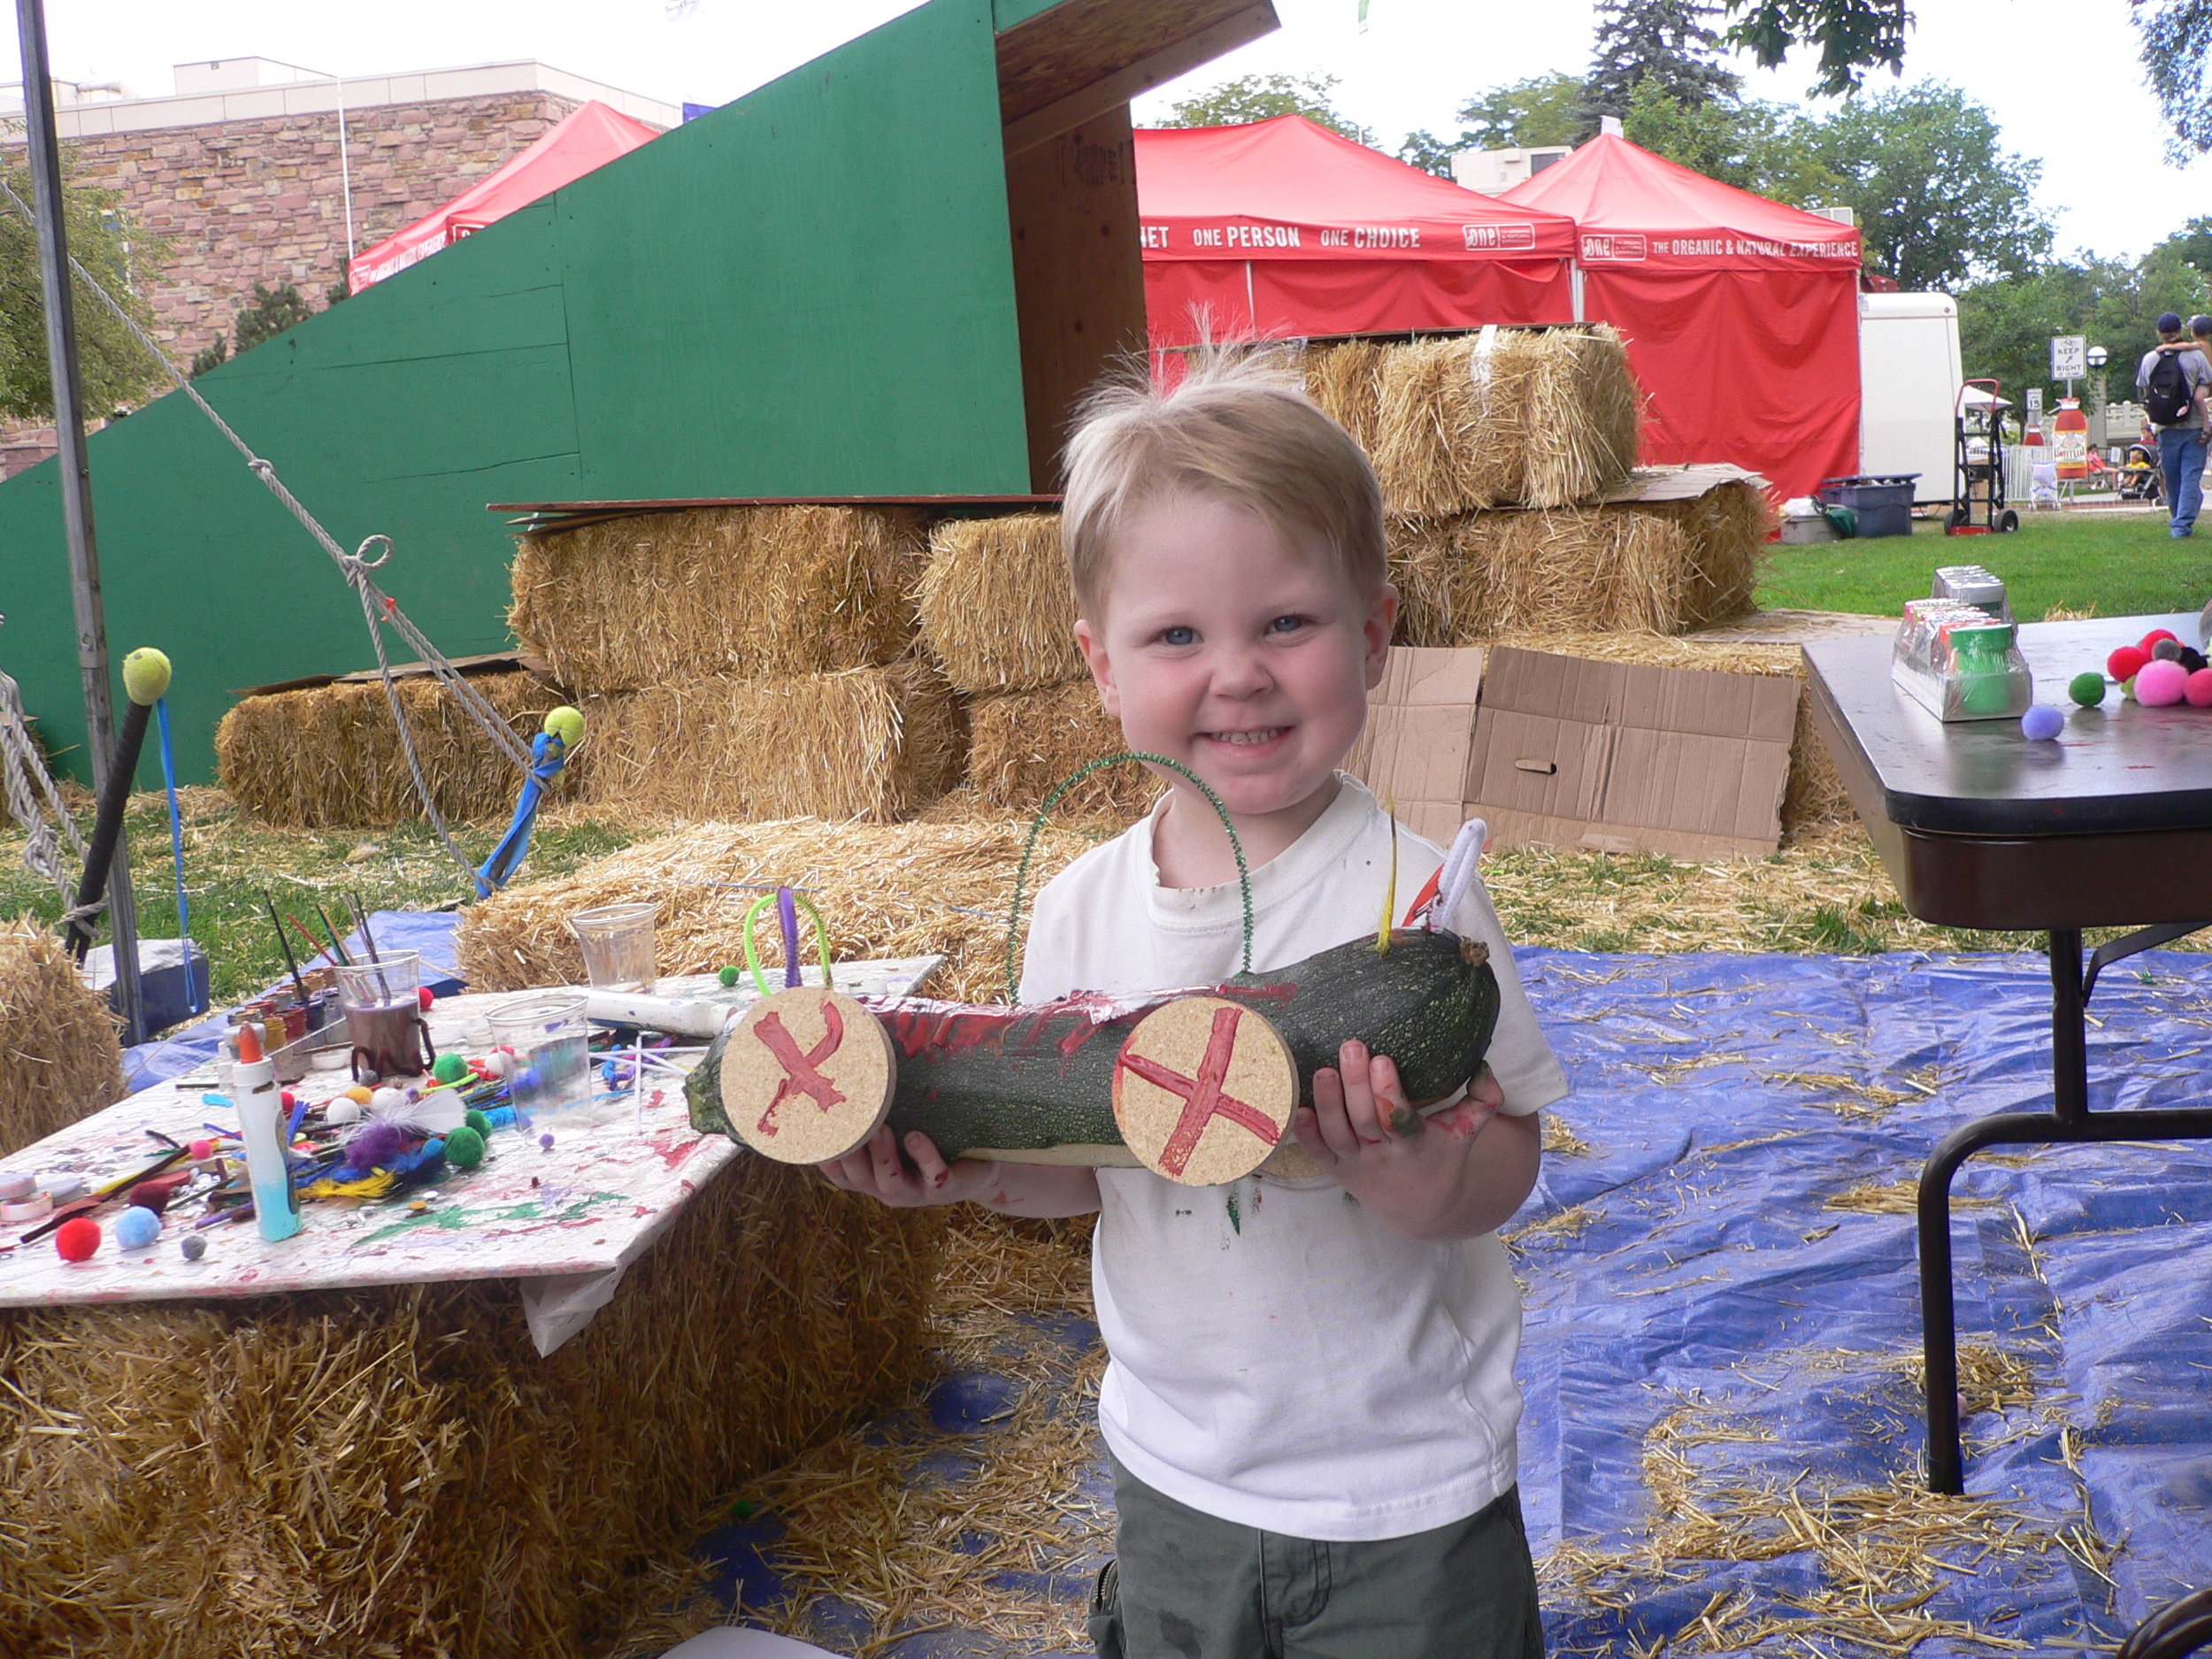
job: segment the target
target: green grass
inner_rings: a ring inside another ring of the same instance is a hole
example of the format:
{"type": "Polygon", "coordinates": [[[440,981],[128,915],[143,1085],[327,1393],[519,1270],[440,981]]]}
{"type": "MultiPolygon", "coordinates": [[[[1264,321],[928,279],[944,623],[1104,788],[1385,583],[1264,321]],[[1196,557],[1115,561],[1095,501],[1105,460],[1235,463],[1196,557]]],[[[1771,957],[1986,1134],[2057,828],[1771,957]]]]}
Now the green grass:
{"type": "Polygon", "coordinates": [[[1939,522],[1918,521],[1913,536],[1775,548],[1756,596],[1761,608],[1824,610],[1894,616],[1906,599],[1927,595],[1932,570],[1947,563],[1982,563],[2006,581],[2015,614],[2024,620],[2040,619],[2053,608],[2109,617],[2200,610],[2212,595],[2212,528],[2188,540],[2171,540],[2163,510],[2143,513],[2076,511],[2022,515],[2022,528],[2011,535],[1946,538],[1939,522]]]}
{"type": "MultiPolygon", "coordinates": [[[[193,938],[210,956],[215,1006],[232,1004],[284,975],[285,963],[261,902],[264,892],[313,931],[320,931],[311,909],[319,901],[340,928],[344,896],[357,893],[367,910],[449,909],[472,890],[424,823],[369,832],[319,833],[269,830],[242,819],[219,790],[197,788],[182,792],[187,894],[193,938]]],[[[174,872],[165,798],[150,792],[134,797],[125,819],[141,937],[177,936],[174,872]]],[[[639,833],[586,818],[539,821],[521,880],[557,875],[637,839],[639,833]]],[[[64,909],[57,891],[22,867],[22,833],[0,816],[0,916],[27,915],[50,925],[64,909]]],[[[465,852],[480,861],[495,842],[499,828],[465,826],[456,832],[465,852]]],[[[88,836],[92,824],[89,801],[79,800],[80,830],[88,836]]],[[[305,966],[307,949],[294,934],[290,941],[305,966]]]]}

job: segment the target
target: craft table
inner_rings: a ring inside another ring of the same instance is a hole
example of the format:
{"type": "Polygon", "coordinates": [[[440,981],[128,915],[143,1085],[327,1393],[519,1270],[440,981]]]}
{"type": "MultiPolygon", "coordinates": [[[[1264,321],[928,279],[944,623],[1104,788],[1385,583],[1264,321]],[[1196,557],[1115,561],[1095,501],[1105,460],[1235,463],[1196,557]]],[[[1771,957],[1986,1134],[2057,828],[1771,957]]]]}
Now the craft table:
{"type": "MultiPolygon", "coordinates": [[[[179,1247],[193,1217],[172,1217],[153,1246],[124,1252],[112,1239],[119,1198],[98,1213],[105,1233],[99,1252],[84,1263],[64,1262],[49,1240],[10,1248],[36,1221],[0,1227],[0,1307],[261,1297],[274,1293],[492,1279],[516,1279],[540,1354],[552,1353],[611,1299],[624,1271],[675,1220],[685,1203],[741,1152],[736,1142],[691,1128],[678,1073],[652,1067],[641,1092],[600,1093],[604,1122],[570,1127],[558,1118],[490,1134],[486,1162],[385,1201],[309,1202],[303,1205],[300,1233],[272,1244],[249,1221],[203,1230],[209,1248],[200,1262],[184,1260],[179,1247]]],[[[234,1110],[204,1099],[220,1087],[211,1068],[145,1090],[0,1161],[0,1172],[79,1171],[91,1188],[150,1161],[165,1149],[149,1129],[183,1141],[237,1125],[234,1110]]],[[[428,1017],[434,1048],[472,1056],[489,1048],[488,1014],[540,992],[457,995],[434,1002],[428,1017]]],[[[918,988],[942,959],[928,956],[840,965],[838,986],[867,995],[904,995],[918,988]]],[[[726,988],[711,975],[661,980],[656,998],[738,1012],[758,998],[749,979],[726,988]]],[[[311,1071],[290,1088],[317,1102],[347,1086],[344,1071],[311,1071]]]]}
{"type": "Polygon", "coordinates": [[[2047,933],[2052,979],[2054,1111],[1986,1116],[1955,1130],[1929,1156],[1919,1185],[1918,1207],[1930,1486],[1938,1492],[1962,1491],[1949,1212],[1950,1181],[1967,1156],[1994,1145],[2212,1139],[2212,1108],[2091,1111],[2088,1090],[2085,1010],[2100,974],[2115,962],[2212,925],[2212,710],[2141,708],[2111,690],[2101,709],[2076,710],[2065,695],[2068,680],[2158,626],[2198,644],[2198,617],[2186,614],[2023,625],[2018,641],[2034,675],[2037,700],[2069,711],[2060,740],[2035,742],[2011,718],[1944,725],[1892,683],[1890,638],[1826,640],[1806,645],[1814,721],[1909,912],[1939,926],[2047,933]],[[2138,929],[2096,949],[2084,964],[2081,933],[2091,926],[2138,929]]]}

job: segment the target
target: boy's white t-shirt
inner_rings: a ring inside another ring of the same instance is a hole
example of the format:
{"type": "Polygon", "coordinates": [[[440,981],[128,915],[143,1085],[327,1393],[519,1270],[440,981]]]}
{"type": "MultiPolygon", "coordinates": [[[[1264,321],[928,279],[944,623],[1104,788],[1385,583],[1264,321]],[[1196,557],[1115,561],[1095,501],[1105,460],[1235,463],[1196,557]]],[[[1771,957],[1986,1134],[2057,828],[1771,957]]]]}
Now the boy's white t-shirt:
{"type": "MultiPolygon", "coordinates": [[[[1179,1502],[1233,1523],[1313,1540],[1367,1540],[1409,1535],[1475,1514],[1515,1484],[1520,1396],[1512,1374],[1522,1321],[1518,1288],[1495,1234],[1446,1243],[1404,1239],[1384,1227],[1328,1177],[1298,1183],[1254,1176],[1226,1187],[1182,1187],[1145,1170],[1099,1170],[1102,1206],[1093,1246],[1094,1302],[1110,1361],[1100,1391],[1100,1424],[1110,1449],[1137,1479],[1179,1502]]],[[[1080,857],[1039,894],[1020,991],[1029,1003],[1080,990],[1128,994],[1216,983],[1239,971],[1242,915],[1236,884],[1202,889],[1163,888],[1151,855],[1156,810],[1130,831],[1080,857]]],[[[1376,927],[1389,880],[1393,823],[1363,786],[1340,775],[1338,797],[1295,844],[1252,873],[1255,969],[1284,967],[1376,927]]],[[[1493,905],[1478,880],[1443,926],[1489,945],[1502,1002],[1488,1058],[1512,1114],[1532,1113],[1570,1092],[1522,989],[1493,905]]],[[[1401,828],[1396,833],[1400,915],[1443,861],[1437,846],[1401,828]]]]}

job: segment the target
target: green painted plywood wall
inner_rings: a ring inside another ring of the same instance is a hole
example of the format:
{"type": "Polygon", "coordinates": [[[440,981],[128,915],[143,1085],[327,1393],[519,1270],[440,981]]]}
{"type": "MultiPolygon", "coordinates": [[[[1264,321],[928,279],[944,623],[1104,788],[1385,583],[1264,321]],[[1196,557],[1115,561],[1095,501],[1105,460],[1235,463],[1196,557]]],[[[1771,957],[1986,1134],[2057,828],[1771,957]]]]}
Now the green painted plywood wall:
{"type": "MultiPolygon", "coordinates": [[[[373,532],[392,535],[397,550],[379,580],[449,654],[501,648],[511,543],[486,501],[744,495],[1020,493],[1029,479],[990,0],[934,0],[718,112],[687,125],[203,378],[199,388],[349,547],[373,532]]],[[[95,435],[90,450],[111,653],[156,643],[176,662],[172,703],[186,780],[212,779],[212,729],[237,687],[373,664],[357,602],[327,561],[185,399],[173,394],[95,435]]],[[[56,747],[81,744],[82,721],[55,466],[50,462],[0,487],[0,657],[56,747]]]]}

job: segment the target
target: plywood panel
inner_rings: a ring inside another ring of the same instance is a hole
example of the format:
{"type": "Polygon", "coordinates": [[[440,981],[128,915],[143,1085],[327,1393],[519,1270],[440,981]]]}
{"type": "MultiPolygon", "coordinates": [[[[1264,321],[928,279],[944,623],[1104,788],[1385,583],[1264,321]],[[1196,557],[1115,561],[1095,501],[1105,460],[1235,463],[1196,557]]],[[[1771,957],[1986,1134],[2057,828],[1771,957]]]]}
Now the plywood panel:
{"type": "Polygon", "coordinates": [[[1121,353],[1142,353],[1146,326],[1133,138],[1126,105],[1007,159],[1005,177],[1013,254],[1031,486],[1037,492],[1060,489],[1059,457],[1074,403],[1121,353]]]}
{"type": "MultiPolygon", "coordinates": [[[[1010,123],[1118,74],[1254,8],[1252,0],[1062,0],[1060,4],[1029,14],[998,35],[997,53],[1002,114],[1010,123]]],[[[1274,26],[1271,12],[1243,38],[1251,38],[1274,26]]],[[[1240,42],[1232,40],[1213,45],[1207,56],[1215,55],[1240,42]]],[[[1026,6],[1002,7],[1012,16],[1029,10],[1026,6]]]]}

